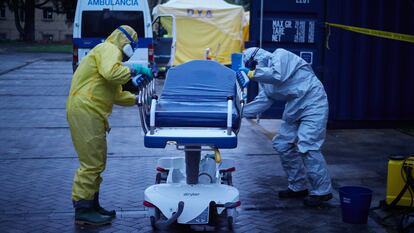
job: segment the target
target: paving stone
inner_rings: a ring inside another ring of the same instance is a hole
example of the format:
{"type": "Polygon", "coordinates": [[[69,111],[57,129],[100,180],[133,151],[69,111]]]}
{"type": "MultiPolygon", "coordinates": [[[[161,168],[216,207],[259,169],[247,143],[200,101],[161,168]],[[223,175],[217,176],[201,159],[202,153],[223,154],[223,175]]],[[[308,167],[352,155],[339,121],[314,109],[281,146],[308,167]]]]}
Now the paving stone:
{"type": "MultiPolygon", "coordinates": [[[[110,120],[112,130],[108,137],[108,160],[101,187],[101,204],[107,208],[117,210],[117,217],[112,224],[104,227],[78,226],[74,224],[73,210],[71,200],[71,188],[74,174],[79,164],[71,142],[69,129],[66,120],[65,105],[71,79],[71,68],[70,57],[59,60],[57,56],[45,54],[25,67],[0,75],[0,232],[152,232],[149,219],[142,204],[145,188],[154,183],[155,179],[157,159],[167,155],[172,156],[182,156],[181,152],[172,147],[164,149],[150,149],[144,147],[136,108],[115,107],[110,120]]],[[[349,184],[366,186],[374,190],[373,203],[377,203],[385,196],[385,189],[387,158],[389,154],[402,154],[414,151],[414,138],[394,130],[329,130],[324,150],[334,184],[334,198],[324,208],[316,209],[304,208],[302,199],[282,200],[277,197],[278,191],[286,188],[287,181],[278,156],[273,150],[268,136],[276,133],[278,121],[262,120],[258,126],[252,121],[244,120],[239,136],[239,147],[233,150],[222,150],[222,157],[236,159],[236,171],[234,175],[234,184],[240,191],[241,208],[233,232],[380,232],[395,231],[395,225],[387,228],[379,224],[378,220],[381,215],[376,213],[371,214],[367,225],[359,226],[342,223],[337,188],[349,184]]],[[[189,228],[185,226],[174,226],[167,230],[157,232],[188,232],[189,228]]],[[[214,232],[230,232],[227,228],[226,222],[222,218],[214,232]]],[[[11,57],[0,54],[0,59],[11,57]]],[[[24,56],[31,60],[34,56],[24,56]]]]}

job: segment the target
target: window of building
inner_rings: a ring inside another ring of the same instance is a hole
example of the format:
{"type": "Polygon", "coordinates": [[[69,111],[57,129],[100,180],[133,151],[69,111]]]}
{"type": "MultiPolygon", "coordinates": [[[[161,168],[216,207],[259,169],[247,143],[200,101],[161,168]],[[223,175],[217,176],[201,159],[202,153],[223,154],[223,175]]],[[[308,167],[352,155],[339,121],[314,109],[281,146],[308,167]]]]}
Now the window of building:
{"type": "Polygon", "coordinates": [[[53,18],[53,8],[51,7],[46,7],[44,8],[43,9],[43,20],[52,20],[53,18]]]}
{"type": "Polygon", "coordinates": [[[0,19],[5,19],[6,17],[6,9],[4,5],[1,5],[0,8],[0,19]]]}

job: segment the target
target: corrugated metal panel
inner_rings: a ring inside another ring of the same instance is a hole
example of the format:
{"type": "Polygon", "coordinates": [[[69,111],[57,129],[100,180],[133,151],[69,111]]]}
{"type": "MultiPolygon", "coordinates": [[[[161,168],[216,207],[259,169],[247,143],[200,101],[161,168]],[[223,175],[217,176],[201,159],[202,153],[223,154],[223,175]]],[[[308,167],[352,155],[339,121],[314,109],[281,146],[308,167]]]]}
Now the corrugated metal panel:
{"type": "MultiPolygon", "coordinates": [[[[263,21],[262,48],[271,52],[278,48],[283,48],[291,51],[302,57],[306,60],[311,63],[316,74],[320,78],[322,78],[323,72],[323,50],[324,30],[325,8],[325,0],[263,0],[263,21]]],[[[245,47],[259,46],[260,42],[260,28],[261,0],[251,0],[250,25],[250,40],[245,47]]],[[[272,118],[281,117],[284,107],[284,102],[281,101],[274,104],[270,110],[266,112],[262,117],[267,118],[272,118]]],[[[257,84],[251,83],[249,90],[249,94],[254,94],[247,99],[250,101],[257,93],[257,84]]]]}
{"type": "MultiPolygon", "coordinates": [[[[414,44],[364,35],[340,29],[330,28],[329,45],[331,49],[325,51],[325,68],[324,83],[330,100],[330,118],[332,122],[347,121],[384,121],[414,121],[414,44]]],[[[414,35],[414,4],[407,0],[398,0],[394,1],[384,0],[349,0],[345,1],[335,0],[328,0],[327,5],[327,22],[414,35]]]]}
{"type": "MultiPolygon", "coordinates": [[[[371,126],[375,123],[380,126],[386,123],[414,122],[414,44],[410,43],[369,36],[331,27],[329,32],[322,29],[320,23],[317,28],[315,43],[292,43],[288,41],[276,42],[267,39],[271,29],[264,28],[263,39],[263,48],[271,51],[279,47],[285,48],[297,53],[302,50],[311,50],[316,54],[313,66],[316,74],[324,83],[330,101],[330,125],[350,127],[360,122],[359,126],[371,126]],[[329,33],[329,50],[325,48],[325,38],[329,33]]],[[[300,19],[316,18],[320,22],[327,22],[414,35],[414,0],[345,0],[264,0],[264,21],[282,17],[292,17],[300,19]],[[299,2],[305,2],[305,4],[296,4],[299,2]]],[[[250,41],[246,46],[257,46],[259,37],[260,0],[252,0],[251,4],[250,41]]],[[[271,113],[271,117],[280,116],[271,113]]]]}

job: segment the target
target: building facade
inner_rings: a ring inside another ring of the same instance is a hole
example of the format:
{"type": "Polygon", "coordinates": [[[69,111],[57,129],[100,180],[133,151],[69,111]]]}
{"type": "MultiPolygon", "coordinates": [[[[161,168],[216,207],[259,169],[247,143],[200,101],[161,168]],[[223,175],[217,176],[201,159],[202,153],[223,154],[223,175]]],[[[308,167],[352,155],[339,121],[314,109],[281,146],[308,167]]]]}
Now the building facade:
{"type": "MultiPolygon", "coordinates": [[[[35,40],[39,42],[60,42],[65,41],[70,42],[72,39],[72,23],[74,19],[68,18],[66,14],[58,14],[53,12],[53,8],[51,4],[47,4],[40,9],[35,8],[35,40]]],[[[14,19],[14,13],[6,6],[0,6],[0,40],[20,40],[20,35],[16,27],[14,19]]],[[[24,24],[23,18],[21,24],[24,24]]]]}

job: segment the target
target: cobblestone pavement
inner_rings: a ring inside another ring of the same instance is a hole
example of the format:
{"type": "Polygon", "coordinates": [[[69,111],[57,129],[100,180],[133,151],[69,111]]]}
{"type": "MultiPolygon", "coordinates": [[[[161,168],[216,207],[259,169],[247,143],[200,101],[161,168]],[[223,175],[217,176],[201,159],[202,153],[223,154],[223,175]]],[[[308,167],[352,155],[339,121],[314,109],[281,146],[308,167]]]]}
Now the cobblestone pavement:
{"type": "MultiPolygon", "coordinates": [[[[156,162],[158,158],[168,155],[178,156],[182,153],[173,148],[161,149],[149,149],[143,147],[143,138],[138,120],[137,109],[116,107],[110,120],[112,130],[108,137],[109,146],[108,161],[101,190],[102,205],[116,209],[118,214],[112,225],[101,227],[81,227],[74,225],[70,193],[73,176],[79,164],[71,142],[65,114],[65,103],[71,80],[71,64],[69,55],[43,54],[36,60],[14,62],[9,60],[19,58],[18,54],[0,55],[0,62],[7,60],[11,68],[0,75],[0,232],[152,232],[146,212],[142,204],[144,189],[154,183],[156,162]]],[[[234,184],[239,190],[242,203],[234,232],[393,232],[394,228],[385,228],[376,221],[382,213],[372,211],[367,225],[353,225],[342,223],[337,191],[340,186],[349,185],[364,185],[374,190],[372,206],[377,205],[378,201],[384,199],[387,163],[387,156],[391,154],[408,154],[414,151],[414,138],[394,130],[337,130],[329,131],[324,150],[334,184],[334,199],[322,208],[315,209],[305,208],[300,200],[280,200],[277,196],[277,191],[286,187],[286,179],[280,165],[278,155],[274,154],[269,137],[277,131],[277,122],[273,120],[263,120],[259,126],[251,121],[243,120],[242,130],[239,135],[239,148],[232,150],[222,150],[222,156],[236,160],[237,170],[234,177],[234,184]]],[[[165,232],[186,232],[190,229],[176,226],[165,232]]],[[[220,224],[214,231],[227,232],[226,224],[220,224]]]]}

